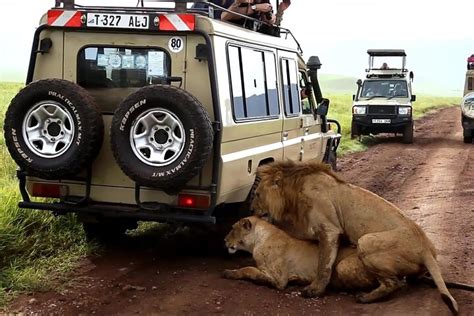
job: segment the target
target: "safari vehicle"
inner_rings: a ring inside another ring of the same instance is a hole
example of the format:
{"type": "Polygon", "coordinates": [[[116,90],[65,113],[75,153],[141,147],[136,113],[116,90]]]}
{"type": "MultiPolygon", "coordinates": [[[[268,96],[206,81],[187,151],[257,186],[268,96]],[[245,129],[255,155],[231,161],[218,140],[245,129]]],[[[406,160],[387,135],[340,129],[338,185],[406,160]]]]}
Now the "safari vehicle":
{"type": "Polygon", "coordinates": [[[413,72],[409,72],[406,68],[406,54],[404,50],[393,50],[371,49],[367,51],[369,58],[369,67],[366,71],[366,77],[364,81],[359,79],[357,82],[357,94],[353,95],[351,138],[362,135],[385,133],[399,133],[403,134],[403,143],[413,143],[413,133],[412,102],[416,101],[416,96],[412,94],[412,90],[413,72]],[[382,60],[401,61],[401,65],[396,68],[392,68],[387,62],[381,63],[379,67],[375,67],[375,60],[382,60]]]}
{"type": "MultiPolygon", "coordinates": [[[[135,226],[138,220],[169,222],[190,222],[212,224],[230,213],[229,209],[247,209],[258,166],[275,160],[290,159],[295,161],[316,160],[334,164],[340,135],[334,127],[339,123],[326,119],[329,101],[323,98],[317,80],[317,72],[321,64],[316,56],[310,58],[308,64],[304,63],[299,45],[288,29],[278,28],[279,36],[272,36],[213,19],[213,11],[222,9],[210,3],[208,12],[189,8],[189,1],[175,1],[170,8],[147,6],[131,7],[85,7],[68,0],[59,2],[44,15],[34,37],[26,85],[11,102],[6,115],[4,133],[9,152],[19,166],[17,176],[23,201],[18,204],[22,208],[49,210],[57,214],[78,213],[87,233],[92,236],[113,236],[135,226]],[[52,198],[45,201],[36,197],[52,198]]],[[[257,29],[262,22],[248,17],[257,29]]]]}
{"type": "Polygon", "coordinates": [[[463,133],[464,143],[472,143],[474,135],[474,55],[471,55],[467,60],[467,70],[465,82],[464,92],[464,96],[461,104],[463,133]]]}

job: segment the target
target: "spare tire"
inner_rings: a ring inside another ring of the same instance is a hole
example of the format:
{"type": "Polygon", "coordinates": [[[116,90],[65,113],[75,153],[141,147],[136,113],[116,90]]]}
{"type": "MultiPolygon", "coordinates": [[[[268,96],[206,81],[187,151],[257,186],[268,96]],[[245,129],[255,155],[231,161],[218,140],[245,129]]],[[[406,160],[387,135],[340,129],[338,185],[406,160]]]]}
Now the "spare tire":
{"type": "Polygon", "coordinates": [[[22,89],[12,100],[6,114],[4,128],[5,142],[12,157],[18,165],[30,175],[46,179],[59,179],[77,174],[90,163],[98,153],[103,140],[103,123],[100,111],[92,97],[81,87],[69,81],[58,79],[47,79],[33,82],[22,89]]]}
{"type": "Polygon", "coordinates": [[[118,164],[124,173],[137,183],[144,186],[176,190],[185,184],[201,170],[209,157],[213,143],[213,131],[211,122],[207,112],[198,100],[187,92],[174,86],[164,85],[152,85],[140,89],[123,100],[113,117],[111,129],[111,141],[113,153],[118,164]]]}

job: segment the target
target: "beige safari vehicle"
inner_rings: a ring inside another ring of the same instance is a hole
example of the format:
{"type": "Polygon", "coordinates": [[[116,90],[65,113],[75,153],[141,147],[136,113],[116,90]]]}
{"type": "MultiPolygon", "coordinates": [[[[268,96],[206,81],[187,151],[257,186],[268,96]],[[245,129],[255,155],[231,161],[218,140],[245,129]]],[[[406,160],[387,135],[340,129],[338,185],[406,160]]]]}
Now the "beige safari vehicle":
{"type": "Polygon", "coordinates": [[[462,117],[463,135],[464,143],[472,143],[474,135],[474,55],[471,55],[467,60],[467,69],[464,89],[463,98],[461,105],[462,117]]]}
{"type": "Polygon", "coordinates": [[[171,8],[141,7],[83,7],[69,1],[60,1],[43,17],[34,37],[26,87],[12,100],[6,115],[4,133],[9,152],[20,168],[17,174],[23,201],[18,204],[23,208],[49,210],[57,214],[78,213],[89,236],[113,236],[135,226],[138,221],[217,223],[228,215],[244,215],[250,198],[257,166],[276,160],[289,159],[296,161],[317,160],[335,164],[336,151],[340,138],[337,122],[326,118],[329,102],[322,97],[317,78],[317,71],[321,65],[317,57],[311,57],[307,65],[303,62],[299,45],[289,30],[273,26],[273,36],[258,32],[261,21],[246,19],[254,25],[251,29],[227,23],[211,18],[214,11],[222,9],[212,4],[204,11],[190,8],[189,1],[176,1],[171,8]]]}

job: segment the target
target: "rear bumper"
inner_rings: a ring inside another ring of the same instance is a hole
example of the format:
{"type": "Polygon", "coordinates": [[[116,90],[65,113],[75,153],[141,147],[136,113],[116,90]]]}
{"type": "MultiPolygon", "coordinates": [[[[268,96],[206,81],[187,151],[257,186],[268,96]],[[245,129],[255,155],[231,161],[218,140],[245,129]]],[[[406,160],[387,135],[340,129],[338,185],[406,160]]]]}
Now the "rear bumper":
{"type": "Polygon", "coordinates": [[[26,173],[20,170],[17,171],[17,177],[19,181],[19,189],[23,200],[17,204],[21,208],[51,211],[57,215],[61,215],[69,213],[75,213],[85,215],[90,215],[102,218],[122,218],[147,221],[172,222],[186,222],[205,223],[216,224],[216,218],[211,216],[214,209],[213,205],[207,210],[184,209],[171,206],[167,204],[155,202],[140,202],[140,187],[137,185],[135,189],[135,196],[136,204],[111,203],[107,202],[96,202],[90,198],[90,189],[91,185],[90,178],[90,168],[84,181],[86,186],[85,195],[80,197],[70,196],[65,200],[54,202],[41,202],[31,201],[30,196],[26,188],[26,173]]]}
{"type": "Polygon", "coordinates": [[[63,202],[45,203],[39,202],[23,201],[18,204],[20,208],[43,210],[51,211],[58,215],[62,215],[68,213],[76,213],[97,216],[103,218],[121,218],[146,221],[171,222],[190,222],[216,224],[216,217],[205,215],[197,215],[181,212],[178,210],[172,210],[161,207],[157,204],[151,205],[149,209],[141,208],[136,205],[130,205],[106,203],[98,203],[90,202],[77,205],[63,202]]]}

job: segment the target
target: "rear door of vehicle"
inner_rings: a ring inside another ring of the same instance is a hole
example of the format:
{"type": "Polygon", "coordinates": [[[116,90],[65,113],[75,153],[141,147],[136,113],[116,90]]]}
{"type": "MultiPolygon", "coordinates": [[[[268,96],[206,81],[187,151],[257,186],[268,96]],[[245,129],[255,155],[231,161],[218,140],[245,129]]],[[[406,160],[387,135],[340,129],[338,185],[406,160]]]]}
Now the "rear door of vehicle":
{"type": "MultiPolygon", "coordinates": [[[[160,83],[159,78],[165,76],[175,76],[183,78],[183,85],[186,85],[184,76],[185,52],[173,53],[169,51],[168,44],[173,37],[172,35],[163,36],[122,32],[90,32],[72,31],[64,33],[64,71],[63,78],[80,84],[95,98],[102,112],[106,131],[105,140],[109,140],[108,132],[114,111],[123,99],[143,86],[152,83],[160,83]],[[137,53],[142,52],[148,64],[146,68],[147,74],[143,76],[139,75],[138,71],[140,67],[137,53]],[[128,56],[134,56],[134,64],[127,64],[128,56]],[[87,73],[82,67],[87,66],[87,73]]],[[[128,187],[134,187],[134,183],[120,170],[113,157],[110,147],[106,142],[93,165],[93,183],[97,185],[128,187]]],[[[186,42],[186,36],[181,36],[183,47],[186,42]]]]}

